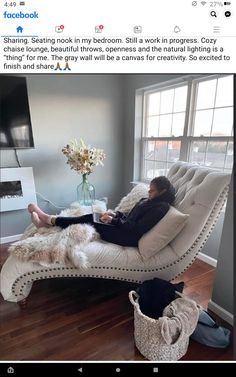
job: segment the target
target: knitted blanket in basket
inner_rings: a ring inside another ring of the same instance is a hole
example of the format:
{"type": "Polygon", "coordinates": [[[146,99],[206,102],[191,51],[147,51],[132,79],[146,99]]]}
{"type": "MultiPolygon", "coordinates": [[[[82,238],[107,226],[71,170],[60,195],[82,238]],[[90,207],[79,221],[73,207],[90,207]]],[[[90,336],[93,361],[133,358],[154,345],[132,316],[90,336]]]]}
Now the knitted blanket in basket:
{"type": "Polygon", "coordinates": [[[173,301],[165,308],[163,312],[163,316],[159,320],[161,324],[161,332],[163,339],[165,339],[166,344],[170,345],[176,342],[178,338],[189,337],[194,331],[197,325],[198,320],[200,311],[200,307],[196,303],[195,301],[185,298],[178,298],[173,301]]]}
{"type": "MultiPolygon", "coordinates": [[[[20,241],[18,241],[9,247],[8,251],[17,258],[22,261],[28,261],[40,263],[42,265],[47,266],[52,264],[69,265],[75,266],[79,268],[85,268],[89,266],[86,254],[83,251],[83,246],[88,243],[99,238],[99,235],[93,226],[88,224],[76,224],[68,226],[65,230],[57,226],[37,228],[32,224],[27,227],[20,241]]],[[[80,216],[86,213],[85,209],[80,208],[78,209],[69,209],[65,210],[60,213],[61,216],[80,216]]]]}

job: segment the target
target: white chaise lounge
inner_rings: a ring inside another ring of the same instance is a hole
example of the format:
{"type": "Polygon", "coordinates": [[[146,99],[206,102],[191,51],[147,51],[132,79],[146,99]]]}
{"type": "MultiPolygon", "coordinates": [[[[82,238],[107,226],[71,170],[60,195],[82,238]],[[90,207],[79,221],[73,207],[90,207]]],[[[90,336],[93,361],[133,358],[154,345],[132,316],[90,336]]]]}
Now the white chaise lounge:
{"type": "MultiPolygon", "coordinates": [[[[113,279],[139,283],[145,280],[156,277],[171,280],[180,275],[191,265],[207,240],[218,218],[227,196],[230,175],[195,165],[179,161],[174,164],[168,173],[168,177],[176,189],[176,196],[175,207],[180,211],[189,215],[187,223],[177,236],[166,246],[152,257],[144,262],[137,248],[120,246],[98,240],[87,244],[84,250],[91,266],[83,270],[73,267],[53,265],[49,267],[44,267],[36,263],[26,262],[21,262],[11,255],[3,266],[1,273],[1,292],[5,300],[16,302],[23,300],[29,295],[32,285],[35,280],[63,277],[87,277],[113,279]]],[[[142,198],[147,187],[142,185],[132,190],[128,198],[131,202],[142,198]]],[[[124,202],[118,207],[122,209],[124,202]]]]}

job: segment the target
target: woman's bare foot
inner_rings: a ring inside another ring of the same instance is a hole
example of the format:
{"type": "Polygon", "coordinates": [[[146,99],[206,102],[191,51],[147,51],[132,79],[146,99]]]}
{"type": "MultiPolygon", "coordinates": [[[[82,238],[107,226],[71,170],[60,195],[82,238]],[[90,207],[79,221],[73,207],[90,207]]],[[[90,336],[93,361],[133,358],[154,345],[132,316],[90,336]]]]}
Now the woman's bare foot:
{"type": "Polygon", "coordinates": [[[31,215],[32,223],[38,228],[43,227],[47,227],[48,225],[49,224],[45,223],[41,220],[36,212],[32,212],[31,215]]]}
{"type": "Polygon", "coordinates": [[[44,214],[47,214],[41,210],[36,204],[32,203],[31,202],[28,206],[28,210],[30,213],[35,212],[39,215],[41,212],[42,216],[44,214]]]}
{"type": "Polygon", "coordinates": [[[38,216],[39,220],[40,220],[44,223],[48,225],[51,225],[51,216],[42,211],[36,204],[31,203],[31,204],[28,205],[28,210],[32,215],[32,213],[36,213],[38,216]]]}

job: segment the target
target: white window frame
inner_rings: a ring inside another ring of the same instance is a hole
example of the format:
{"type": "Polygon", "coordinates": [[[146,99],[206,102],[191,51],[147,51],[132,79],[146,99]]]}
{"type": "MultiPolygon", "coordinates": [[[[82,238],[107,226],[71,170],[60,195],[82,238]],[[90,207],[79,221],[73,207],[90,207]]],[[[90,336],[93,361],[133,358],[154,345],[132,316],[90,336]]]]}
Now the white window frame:
{"type": "MultiPolygon", "coordinates": [[[[233,142],[233,136],[198,136],[193,136],[194,116],[196,97],[196,87],[198,83],[227,76],[231,76],[231,74],[215,74],[213,75],[207,75],[185,76],[180,79],[174,80],[154,86],[150,89],[143,89],[142,94],[143,94],[142,105],[142,121],[140,157],[140,180],[144,182],[149,182],[151,181],[144,176],[144,168],[145,160],[144,156],[145,150],[145,143],[148,141],[180,141],[181,144],[179,160],[186,161],[190,161],[192,149],[191,147],[194,141],[222,141],[233,142]],[[160,91],[176,88],[186,85],[188,85],[186,108],[186,114],[183,135],[178,137],[170,136],[172,137],[151,137],[145,136],[147,113],[146,114],[147,103],[146,99],[148,94],[154,93],[160,91]]],[[[221,171],[225,169],[217,169],[221,171]]]]}

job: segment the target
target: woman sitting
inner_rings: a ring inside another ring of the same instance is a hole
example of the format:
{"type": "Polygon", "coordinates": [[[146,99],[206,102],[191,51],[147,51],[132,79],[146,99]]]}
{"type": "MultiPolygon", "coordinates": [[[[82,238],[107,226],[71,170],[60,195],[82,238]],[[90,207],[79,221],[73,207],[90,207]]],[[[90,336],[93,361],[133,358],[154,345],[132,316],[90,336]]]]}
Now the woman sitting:
{"type": "Polygon", "coordinates": [[[132,246],[137,247],[139,239],[163,218],[168,211],[170,206],[175,201],[175,190],[169,180],[164,176],[154,178],[151,182],[148,193],[148,198],[141,199],[128,214],[123,213],[118,211],[114,213],[108,212],[101,214],[100,221],[103,223],[96,223],[92,220],[94,215],[90,214],[78,217],[64,217],[45,214],[36,204],[29,204],[28,209],[31,214],[32,221],[36,227],[54,226],[58,226],[65,229],[68,225],[86,223],[93,225],[103,240],[123,246],[132,246]],[[109,224],[113,226],[104,226],[104,224],[109,224]]]}

